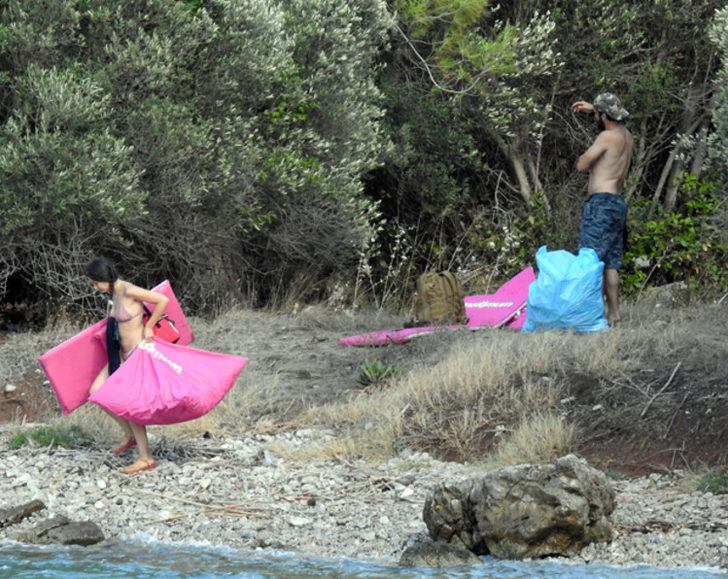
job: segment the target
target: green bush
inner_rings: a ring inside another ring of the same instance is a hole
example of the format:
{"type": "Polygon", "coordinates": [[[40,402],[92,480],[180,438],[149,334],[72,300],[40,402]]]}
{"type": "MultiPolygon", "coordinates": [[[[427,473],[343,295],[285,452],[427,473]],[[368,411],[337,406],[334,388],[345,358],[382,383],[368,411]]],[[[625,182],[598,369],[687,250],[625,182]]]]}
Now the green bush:
{"type": "Polygon", "coordinates": [[[627,479],[628,477],[624,474],[616,470],[610,469],[606,469],[603,471],[605,476],[611,480],[618,481],[627,479]]]}
{"type": "Polygon", "coordinates": [[[390,17],[382,0],[292,0],[215,0],[176,2],[161,0],[78,2],[74,0],[7,0],[0,9],[0,86],[4,95],[0,107],[0,300],[57,300],[77,310],[89,305],[89,285],[82,274],[84,264],[98,253],[112,258],[124,278],[147,287],[170,278],[179,297],[195,311],[209,311],[235,302],[271,303],[293,288],[303,298],[319,297],[328,275],[355,267],[360,247],[370,239],[377,204],[363,197],[361,175],[378,164],[386,145],[381,126],[382,100],[376,84],[379,51],[386,43],[390,17]]]}
{"type": "Polygon", "coordinates": [[[711,223],[722,206],[710,183],[699,181],[693,176],[686,176],[682,190],[684,201],[679,210],[667,212],[658,206],[655,217],[650,216],[653,207],[652,203],[645,201],[631,208],[629,219],[629,241],[624,261],[625,267],[621,278],[622,288],[628,296],[638,294],[649,286],[657,286],[683,280],[698,288],[706,289],[724,287],[728,280],[728,244],[719,228],[711,223]]]}
{"type": "Polygon", "coordinates": [[[377,359],[373,359],[365,362],[361,367],[361,372],[356,381],[363,386],[383,386],[389,380],[395,376],[402,368],[402,366],[394,366],[384,361],[377,359]]]}

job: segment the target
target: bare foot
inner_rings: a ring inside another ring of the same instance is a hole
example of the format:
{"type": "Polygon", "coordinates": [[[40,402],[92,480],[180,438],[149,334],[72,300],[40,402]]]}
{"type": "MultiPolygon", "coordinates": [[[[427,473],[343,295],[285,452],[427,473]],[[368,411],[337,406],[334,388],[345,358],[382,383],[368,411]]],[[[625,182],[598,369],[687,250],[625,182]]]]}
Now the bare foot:
{"type": "Polygon", "coordinates": [[[145,459],[139,458],[136,462],[123,469],[122,473],[129,474],[134,474],[142,471],[155,469],[157,465],[155,461],[150,459],[145,459]]]}

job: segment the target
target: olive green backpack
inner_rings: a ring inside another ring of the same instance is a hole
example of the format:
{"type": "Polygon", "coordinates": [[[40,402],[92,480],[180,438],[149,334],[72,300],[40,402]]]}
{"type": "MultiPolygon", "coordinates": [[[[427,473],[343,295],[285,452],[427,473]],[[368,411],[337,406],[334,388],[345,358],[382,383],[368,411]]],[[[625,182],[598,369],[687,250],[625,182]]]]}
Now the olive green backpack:
{"type": "Polygon", "coordinates": [[[467,322],[464,301],[464,293],[461,283],[454,273],[447,271],[442,272],[431,271],[423,274],[417,279],[417,294],[413,312],[415,320],[410,325],[444,325],[463,324],[467,322]]]}

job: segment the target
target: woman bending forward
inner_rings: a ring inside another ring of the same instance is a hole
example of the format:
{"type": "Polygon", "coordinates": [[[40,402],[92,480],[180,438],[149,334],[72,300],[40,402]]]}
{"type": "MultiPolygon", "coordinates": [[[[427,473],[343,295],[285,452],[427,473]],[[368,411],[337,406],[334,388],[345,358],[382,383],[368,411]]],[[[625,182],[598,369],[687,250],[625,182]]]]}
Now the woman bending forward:
{"type": "MultiPolygon", "coordinates": [[[[163,315],[169,299],[162,294],[146,290],[120,279],[112,263],[104,258],[100,258],[89,263],[86,269],[87,276],[92,280],[95,289],[110,296],[110,304],[109,317],[114,319],[118,328],[119,356],[122,364],[142,341],[153,339],[153,327],[163,315]],[[151,315],[144,325],[144,302],[155,305],[151,315]]],[[[114,454],[119,454],[136,445],[139,450],[139,457],[134,463],[123,469],[123,473],[130,474],[155,468],[156,464],[150,454],[145,426],[133,423],[113,414],[109,413],[122,428],[124,437],[120,444],[113,449],[114,454]]],[[[95,392],[111,374],[108,363],[95,379],[90,388],[89,395],[95,392]]],[[[108,323],[114,323],[110,318],[108,323]]]]}

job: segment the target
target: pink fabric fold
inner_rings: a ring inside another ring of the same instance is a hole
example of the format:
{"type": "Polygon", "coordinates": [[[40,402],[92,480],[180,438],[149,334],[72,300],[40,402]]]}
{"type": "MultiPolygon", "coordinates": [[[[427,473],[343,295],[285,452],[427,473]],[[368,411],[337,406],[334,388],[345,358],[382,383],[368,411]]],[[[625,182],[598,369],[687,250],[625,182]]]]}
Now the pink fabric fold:
{"type": "Polygon", "coordinates": [[[121,366],[88,400],[101,406],[113,414],[135,423],[145,425],[178,423],[198,418],[209,412],[223,399],[235,382],[248,359],[237,356],[206,351],[172,344],[159,340],[142,342],[121,366]]]}

